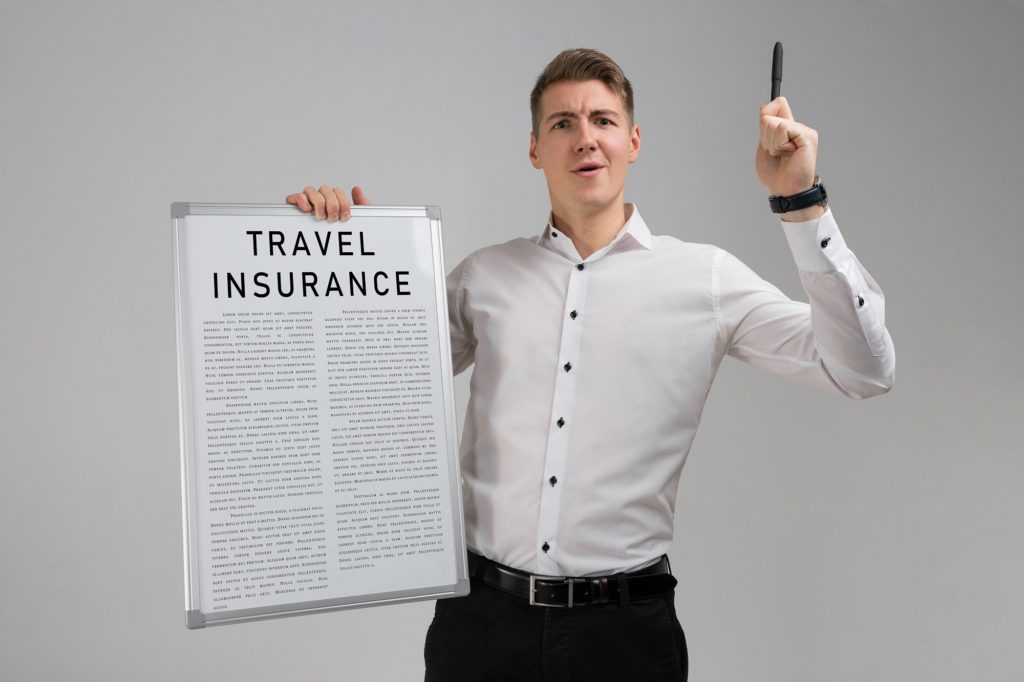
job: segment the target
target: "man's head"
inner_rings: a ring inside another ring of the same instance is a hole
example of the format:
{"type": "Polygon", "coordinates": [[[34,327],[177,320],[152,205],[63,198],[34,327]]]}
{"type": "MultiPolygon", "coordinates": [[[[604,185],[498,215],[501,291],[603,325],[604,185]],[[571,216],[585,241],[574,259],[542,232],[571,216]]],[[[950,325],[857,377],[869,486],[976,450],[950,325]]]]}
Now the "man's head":
{"type": "Polygon", "coordinates": [[[594,213],[621,203],[628,166],[637,158],[640,146],[640,132],[634,121],[632,87],[618,66],[609,58],[596,50],[574,49],[561,52],[542,72],[531,95],[533,127],[530,137],[530,157],[533,167],[544,170],[555,213],[594,213]]]}
{"type": "Polygon", "coordinates": [[[598,80],[620,97],[630,126],[634,123],[634,100],[632,86],[619,66],[608,56],[596,50],[584,48],[576,48],[562,51],[550,62],[539,76],[530,96],[530,104],[532,119],[532,130],[535,137],[539,134],[539,128],[541,113],[541,99],[544,92],[549,86],[560,82],[598,80]]]}

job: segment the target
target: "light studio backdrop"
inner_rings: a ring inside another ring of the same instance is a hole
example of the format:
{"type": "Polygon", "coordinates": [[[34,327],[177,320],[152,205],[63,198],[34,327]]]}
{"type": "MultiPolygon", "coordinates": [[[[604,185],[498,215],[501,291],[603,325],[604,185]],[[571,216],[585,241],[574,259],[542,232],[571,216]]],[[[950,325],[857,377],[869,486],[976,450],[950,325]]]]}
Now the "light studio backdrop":
{"type": "MultiPolygon", "coordinates": [[[[5,2],[0,10],[0,150],[3,474],[0,501],[0,655],[6,680],[408,680],[421,678],[423,640],[432,604],[414,603],[188,631],[184,626],[170,201],[274,202],[310,183],[361,184],[376,203],[440,205],[448,269],[478,247],[541,231],[549,208],[544,176],[528,164],[528,94],[541,68],[563,47],[594,46],[618,60],[635,86],[643,147],[626,189],[654,232],[722,246],[796,299],[804,296],[782,232],[753,173],[758,108],[769,96],[771,46],[779,39],[787,48],[782,91],[799,119],[820,132],[819,167],[844,237],[887,294],[887,321],[898,353],[895,390],[862,403],[833,396],[726,360],[681,479],[672,559],[694,680],[1009,680],[1024,677],[1018,637],[1024,629],[1024,503],[1021,496],[1022,321],[1020,262],[1024,249],[1017,195],[1023,185],[1024,5],[1018,0],[963,3],[904,0],[852,3],[785,0],[774,3],[469,2],[141,3],[5,2]]],[[[468,392],[468,373],[455,382],[460,423],[468,392]]]]}

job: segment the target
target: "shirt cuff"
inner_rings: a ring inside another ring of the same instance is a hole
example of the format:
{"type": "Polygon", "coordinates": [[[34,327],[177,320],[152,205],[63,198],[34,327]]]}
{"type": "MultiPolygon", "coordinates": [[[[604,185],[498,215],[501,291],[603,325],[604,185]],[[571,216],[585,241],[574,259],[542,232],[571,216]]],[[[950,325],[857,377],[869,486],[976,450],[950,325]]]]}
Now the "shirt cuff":
{"type": "Polygon", "coordinates": [[[832,215],[831,207],[827,207],[825,213],[819,218],[807,221],[797,222],[780,221],[796,263],[800,270],[811,272],[831,272],[837,270],[837,264],[847,257],[848,249],[832,215]]]}

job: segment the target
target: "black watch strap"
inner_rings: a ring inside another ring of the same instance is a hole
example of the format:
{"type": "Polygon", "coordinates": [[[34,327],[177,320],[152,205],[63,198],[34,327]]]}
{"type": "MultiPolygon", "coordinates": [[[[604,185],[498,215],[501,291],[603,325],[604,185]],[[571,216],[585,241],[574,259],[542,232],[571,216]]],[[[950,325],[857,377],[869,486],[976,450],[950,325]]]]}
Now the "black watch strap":
{"type": "Polygon", "coordinates": [[[827,205],[827,193],[820,177],[816,176],[813,186],[808,190],[797,194],[786,196],[770,196],[769,201],[772,212],[777,213],[785,213],[800,210],[815,205],[827,205]]]}

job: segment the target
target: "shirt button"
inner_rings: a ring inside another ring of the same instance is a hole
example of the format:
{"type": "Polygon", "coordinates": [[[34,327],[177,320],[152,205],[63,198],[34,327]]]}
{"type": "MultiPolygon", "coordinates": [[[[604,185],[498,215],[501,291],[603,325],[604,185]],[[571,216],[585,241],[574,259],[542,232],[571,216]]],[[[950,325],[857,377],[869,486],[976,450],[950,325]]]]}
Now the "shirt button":
{"type": "Polygon", "coordinates": [[[585,264],[581,263],[577,265],[577,269],[580,271],[584,270],[584,265],[585,264]]]}
{"type": "Polygon", "coordinates": [[[557,477],[553,475],[549,478],[549,482],[551,486],[554,486],[557,482],[557,477]]]}
{"type": "Polygon", "coordinates": [[[542,545],[541,549],[546,553],[550,550],[550,545],[546,542],[542,545]]]}
{"type": "Polygon", "coordinates": [[[865,301],[862,296],[858,295],[857,300],[858,307],[863,307],[865,303],[865,301]]]}
{"type": "Polygon", "coordinates": [[[820,245],[822,249],[826,248],[831,239],[831,237],[827,237],[821,241],[820,245]]]}
{"type": "Polygon", "coordinates": [[[570,317],[571,319],[575,320],[577,316],[577,311],[573,310],[572,312],[571,310],[570,317]]]}
{"type": "Polygon", "coordinates": [[[572,366],[571,362],[567,362],[563,367],[565,372],[569,372],[572,368],[572,366]]]}
{"type": "Polygon", "coordinates": [[[556,422],[558,427],[561,428],[563,427],[565,423],[564,419],[560,417],[556,422]]]}
{"type": "Polygon", "coordinates": [[[554,238],[558,236],[558,234],[556,232],[552,231],[551,234],[552,237],[554,238]]]}

